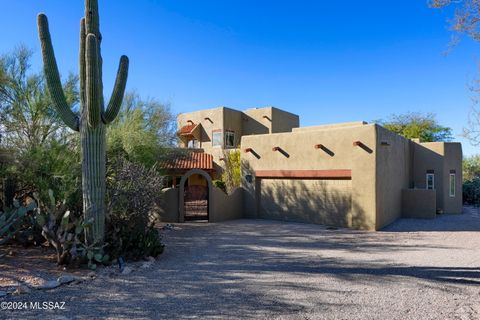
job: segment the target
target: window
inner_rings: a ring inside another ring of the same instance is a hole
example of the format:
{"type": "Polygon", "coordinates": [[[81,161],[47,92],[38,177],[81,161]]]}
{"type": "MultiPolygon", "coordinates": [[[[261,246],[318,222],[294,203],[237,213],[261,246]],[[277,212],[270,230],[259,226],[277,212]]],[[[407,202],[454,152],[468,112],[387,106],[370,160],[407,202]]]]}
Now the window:
{"type": "Polygon", "coordinates": [[[212,146],[223,146],[223,134],[222,130],[214,130],[212,133],[212,146]]]}
{"type": "Polygon", "coordinates": [[[455,173],[451,173],[449,176],[449,196],[451,197],[455,197],[455,188],[456,178],[455,173]]]}
{"type": "Polygon", "coordinates": [[[225,144],[226,148],[231,148],[235,147],[235,133],[232,131],[226,131],[225,134],[225,144]]]}
{"type": "Polygon", "coordinates": [[[194,139],[190,140],[188,142],[187,148],[192,149],[199,149],[200,147],[200,142],[198,140],[194,139]]]}
{"type": "Polygon", "coordinates": [[[435,188],[434,183],[434,174],[432,173],[427,173],[426,176],[426,189],[431,190],[435,188]]]}

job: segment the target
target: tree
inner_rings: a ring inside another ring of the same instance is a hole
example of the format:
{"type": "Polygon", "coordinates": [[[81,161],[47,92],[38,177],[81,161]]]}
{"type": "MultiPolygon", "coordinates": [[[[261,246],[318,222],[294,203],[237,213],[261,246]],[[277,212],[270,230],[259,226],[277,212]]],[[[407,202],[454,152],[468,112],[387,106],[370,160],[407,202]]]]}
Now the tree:
{"type": "Polygon", "coordinates": [[[405,137],[405,138],[410,139],[418,138],[423,142],[446,141],[452,140],[452,133],[450,128],[439,125],[435,118],[435,114],[429,113],[425,114],[409,112],[411,113],[400,115],[392,114],[387,121],[384,120],[376,121],[381,125],[387,129],[405,137]]]}
{"type": "MultiPolygon", "coordinates": [[[[74,143],[75,139],[71,132],[56,114],[49,94],[47,90],[43,73],[37,73],[31,70],[30,60],[33,52],[24,46],[20,46],[11,52],[4,54],[0,57],[0,132],[1,136],[0,147],[0,178],[13,178],[17,192],[36,190],[44,201],[48,200],[48,190],[52,189],[56,194],[71,203],[78,189],[78,173],[71,170],[79,167],[80,160],[78,149],[74,143]]],[[[74,108],[78,101],[77,76],[69,75],[63,86],[67,103],[74,108]]]]}
{"type": "Polygon", "coordinates": [[[124,100],[117,117],[111,124],[109,131],[107,133],[107,149],[109,156],[114,156],[119,153],[126,154],[129,160],[139,163],[148,167],[153,166],[158,161],[158,157],[162,154],[163,148],[173,146],[175,139],[175,116],[171,111],[169,105],[163,104],[154,99],[143,99],[134,90],[125,94],[124,100]]]}
{"type": "Polygon", "coordinates": [[[480,155],[475,155],[463,159],[463,198],[464,202],[471,204],[478,205],[480,204],[480,155]]]}
{"type": "MultiPolygon", "coordinates": [[[[451,6],[455,8],[454,17],[450,24],[452,31],[456,34],[452,42],[452,46],[458,43],[462,35],[466,35],[475,41],[480,41],[480,0],[430,0],[429,4],[433,8],[443,8],[451,6]]],[[[473,98],[474,104],[471,109],[468,118],[468,124],[463,130],[463,136],[467,138],[474,146],[480,146],[480,111],[475,106],[478,102],[478,98],[473,98]]],[[[470,89],[477,97],[480,92],[480,79],[475,79],[470,88],[470,89]]]]}
{"type": "MultiPolygon", "coordinates": [[[[26,152],[52,142],[71,138],[70,132],[56,114],[49,94],[45,84],[45,79],[42,73],[31,72],[30,62],[33,52],[24,46],[19,46],[15,50],[0,57],[0,146],[10,148],[18,153],[26,152]]],[[[77,77],[71,74],[63,84],[67,104],[73,108],[78,102],[77,77]]]]}
{"type": "Polygon", "coordinates": [[[472,155],[474,156],[467,157],[463,159],[463,181],[467,181],[475,179],[480,179],[480,155],[472,155]]]}
{"type": "Polygon", "coordinates": [[[451,22],[451,28],[456,34],[453,44],[457,43],[461,35],[465,34],[476,41],[480,41],[480,32],[479,28],[480,18],[480,0],[430,0],[429,5],[433,8],[439,9],[450,6],[454,6],[456,10],[454,16],[454,18],[451,22]]]}
{"type": "Polygon", "coordinates": [[[85,15],[80,22],[80,115],[74,114],[67,102],[60,81],[60,77],[56,61],[50,34],[47,17],[43,14],[38,14],[38,29],[41,45],[45,76],[47,81],[48,88],[58,114],[68,127],[80,133],[82,160],[82,179],[83,211],[85,220],[92,223],[92,227],[86,230],[87,245],[99,245],[103,244],[105,232],[106,154],[106,126],[114,120],[117,115],[121,105],[128,75],[129,59],[125,56],[121,56],[114,88],[110,101],[106,105],[103,95],[101,44],[102,37],[99,24],[98,0],[85,0],[85,15]]]}

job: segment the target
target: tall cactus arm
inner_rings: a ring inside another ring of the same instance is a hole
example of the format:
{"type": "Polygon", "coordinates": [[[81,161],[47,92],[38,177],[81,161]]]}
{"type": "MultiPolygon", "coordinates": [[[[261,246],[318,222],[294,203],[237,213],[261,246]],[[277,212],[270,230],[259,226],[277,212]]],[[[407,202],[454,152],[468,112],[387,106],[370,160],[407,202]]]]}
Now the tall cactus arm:
{"type": "Polygon", "coordinates": [[[117,115],[120,109],[122,102],[125,90],[128,74],[129,60],[127,56],[121,56],[119,66],[113,92],[106,110],[102,116],[102,121],[107,124],[113,121],[117,115]]]}
{"type": "Polygon", "coordinates": [[[86,100],[88,124],[89,124],[91,128],[96,128],[100,122],[101,112],[100,101],[101,101],[99,96],[103,92],[99,92],[99,88],[98,57],[98,42],[96,36],[93,34],[88,34],[86,41],[86,100]]]}
{"type": "Polygon", "coordinates": [[[38,14],[38,28],[41,45],[45,76],[47,81],[47,85],[54,105],[65,124],[73,130],[79,131],[79,120],[77,115],[72,111],[67,102],[64,94],[56,61],[50,35],[47,17],[43,14],[38,14]]]}
{"type": "Polygon", "coordinates": [[[80,22],[80,47],[79,56],[80,64],[79,62],[80,84],[80,98],[81,106],[85,106],[86,100],[85,86],[86,76],[85,53],[86,55],[86,33],[85,18],[82,18],[80,22]]]}

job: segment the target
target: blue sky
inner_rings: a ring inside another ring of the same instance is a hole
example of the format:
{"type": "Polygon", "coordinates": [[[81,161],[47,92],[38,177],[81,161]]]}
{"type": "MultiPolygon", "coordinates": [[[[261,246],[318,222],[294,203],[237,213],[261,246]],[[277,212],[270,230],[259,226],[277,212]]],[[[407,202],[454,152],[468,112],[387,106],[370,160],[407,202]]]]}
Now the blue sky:
{"type": "MultiPolygon", "coordinates": [[[[394,113],[412,111],[436,113],[440,124],[454,128],[454,135],[460,135],[472,103],[468,86],[477,74],[479,45],[466,38],[448,54],[444,55],[451,37],[446,20],[453,15],[451,10],[430,10],[424,0],[386,1],[286,1],[134,0],[100,1],[101,23],[103,38],[104,77],[106,96],[110,94],[120,54],[127,54],[131,60],[128,87],[136,89],[141,95],[171,103],[173,111],[178,113],[223,105],[238,109],[267,106],[275,106],[300,115],[302,126],[336,122],[383,119],[394,113]]],[[[21,42],[35,50],[33,68],[40,71],[41,65],[36,28],[36,14],[43,11],[48,16],[60,70],[65,76],[69,71],[78,72],[78,37],[79,21],[83,14],[83,1],[79,0],[0,0],[2,10],[0,20],[1,39],[0,52],[8,52],[21,42]]],[[[479,152],[460,136],[455,137],[463,143],[464,153],[468,155],[479,152]]]]}

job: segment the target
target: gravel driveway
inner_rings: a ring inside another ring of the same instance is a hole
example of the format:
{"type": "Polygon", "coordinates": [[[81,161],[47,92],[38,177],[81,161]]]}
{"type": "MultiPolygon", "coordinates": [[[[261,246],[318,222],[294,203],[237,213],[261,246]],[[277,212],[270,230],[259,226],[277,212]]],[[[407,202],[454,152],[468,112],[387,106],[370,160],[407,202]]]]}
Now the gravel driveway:
{"type": "Polygon", "coordinates": [[[176,224],[175,230],[165,231],[166,251],[149,269],[138,268],[129,275],[100,276],[96,280],[81,284],[64,286],[54,290],[7,298],[11,301],[65,301],[66,311],[0,311],[0,318],[36,318],[79,319],[100,318],[123,319],[226,318],[334,319],[480,319],[480,215],[474,210],[466,210],[466,214],[454,216],[443,215],[434,220],[400,220],[379,233],[340,229],[331,231],[322,226],[259,220],[239,220],[216,224],[198,223],[176,224]]]}

